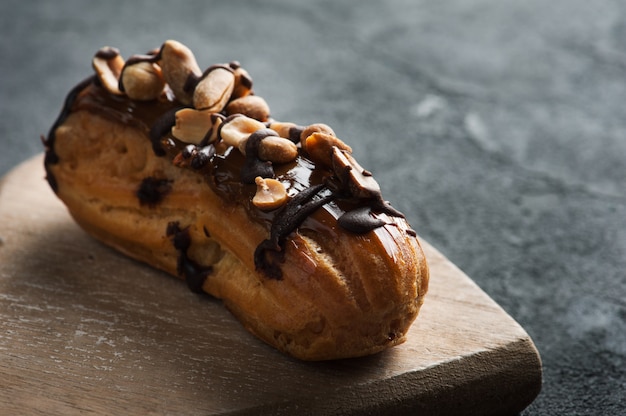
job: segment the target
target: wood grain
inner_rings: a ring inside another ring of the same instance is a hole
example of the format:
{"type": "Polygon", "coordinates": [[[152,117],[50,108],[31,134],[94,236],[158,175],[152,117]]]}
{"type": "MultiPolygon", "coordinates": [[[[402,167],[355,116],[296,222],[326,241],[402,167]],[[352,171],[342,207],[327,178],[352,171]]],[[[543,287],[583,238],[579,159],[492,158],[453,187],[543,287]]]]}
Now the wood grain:
{"type": "Polygon", "coordinates": [[[248,334],[215,298],[190,293],[183,282],[124,257],[88,237],[75,224],[45,182],[41,155],[15,168],[0,183],[0,414],[216,414],[220,415],[277,414],[323,415],[328,414],[515,414],[527,406],[540,391],[542,362],[528,334],[454,265],[427,243],[423,243],[431,269],[431,286],[422,310],[404,345],[370,357],[310,364],[285,357],[248,334]]]}

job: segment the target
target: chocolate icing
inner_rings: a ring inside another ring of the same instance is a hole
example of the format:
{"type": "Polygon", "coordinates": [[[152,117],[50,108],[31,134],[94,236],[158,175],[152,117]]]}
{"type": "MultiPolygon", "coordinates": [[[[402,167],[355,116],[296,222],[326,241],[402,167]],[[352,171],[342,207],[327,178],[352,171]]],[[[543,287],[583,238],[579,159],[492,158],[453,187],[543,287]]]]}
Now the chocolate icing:
{"type": "Polygon", "coordinates": [[[58,163],[59,159],[55,149],[56,131],[59,126],[64,123],[67,118],[72,111],[72,107],[77,97],[88,85],[92,84],[97,77],[93,75],[82,81],[73,88],[70,91],[66,97],[60,113],[48,133],[47,139],[41,138],[45,148],[44,165],[46,174],[46,178],[52,190],[56,193],[58,192],[58,184],[49,167],[54,164],[58,163]]]}

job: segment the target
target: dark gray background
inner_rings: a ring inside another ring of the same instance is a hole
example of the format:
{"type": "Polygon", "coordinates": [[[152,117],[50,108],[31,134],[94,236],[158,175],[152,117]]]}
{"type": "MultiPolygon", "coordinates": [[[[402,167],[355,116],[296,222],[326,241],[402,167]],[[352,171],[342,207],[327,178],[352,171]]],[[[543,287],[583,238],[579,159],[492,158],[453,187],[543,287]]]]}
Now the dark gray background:
{"type": "Polygon", "coordinates": [[[79,1],[3,1],[0,5],[0,174],[42,150],[38,136],[45,134],[58,113],[67,90],[91,72],[90,57],[104,44],[119,47],[125,57],[157,47],[169,37],[185,43],[194,51],[201,66],[238,59],[253,75],[256,93],[266,98],[276,118],[305,124],[322,121],[334,127],[339,136],[352,145],[362,165],[375,173],[387,198],[406,215],[419,234],[442,251],[527,329],[540,351],[544,366],[544,391],[524,414],[623,414],[626,410],[626,85],[626,2],[619,0],[475,0],[412,0],[340,2],[332,0],[246,2],[186,1],[83,2],[79,1]]]}

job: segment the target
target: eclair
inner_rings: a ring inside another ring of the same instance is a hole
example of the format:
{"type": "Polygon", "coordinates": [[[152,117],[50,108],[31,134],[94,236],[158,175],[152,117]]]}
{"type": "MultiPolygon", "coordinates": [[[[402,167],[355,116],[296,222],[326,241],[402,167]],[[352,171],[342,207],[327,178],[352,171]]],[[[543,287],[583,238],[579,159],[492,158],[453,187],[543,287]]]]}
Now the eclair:
{"type": "Polygon", "coordinates": [[[44,141],[46,180],[76,221],[88,234],[130,257],[183,279],[193,292],[204,292],[222,300],[224,305],[254,335],[284,353],[303,360],[326,360],[371,355],[404,342],[409,328],[417,316],[428,288],[428,266],[416,234],[403,215],[384,199],[376,179],[353,158],[352,150],[327,124],[301,124],[274,119],[265,100],[254,93],[251,76],[237,61],[213,65],[202,71],[189,47],[169,39],[160,48],[124,59],[116,48],[103,47],[92,58],[94,73],[74,87],[67,96],[59,116],[44,141]]]}

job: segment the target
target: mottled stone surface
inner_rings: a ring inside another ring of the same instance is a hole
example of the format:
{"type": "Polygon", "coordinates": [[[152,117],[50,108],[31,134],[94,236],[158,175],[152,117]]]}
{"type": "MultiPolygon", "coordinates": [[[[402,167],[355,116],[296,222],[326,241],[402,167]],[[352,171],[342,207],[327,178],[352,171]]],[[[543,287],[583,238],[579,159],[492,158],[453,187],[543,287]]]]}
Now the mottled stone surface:
{"type": "Polygon", "coordinates": [[[100,2],[87,5],[78,1],[3,1],[0,5],[0,176],[21,161],[42,150],[38,136],[45,134],[56,116],[66,92],[91,71],[89,58],[101,45],[119,46],[124,56],[148,50],[170,37],[182,41],[194,50],[201,66],[237,59],[251,72],[257,93],[267,99],[276,118],[303,123],[326,122],[353,147],[361,164],[375,173],[387,198],[406,213],[414,228],[466,272],[530,332],[542,356],[545,376],[543,392],[524,414],[623,414],[626,408],[626,196],[626,3],[618,0],[580,1],[447,0],[438,2],[413,0],[344,2],[276,0],[262,3],[224,2],[100,2]]]}

